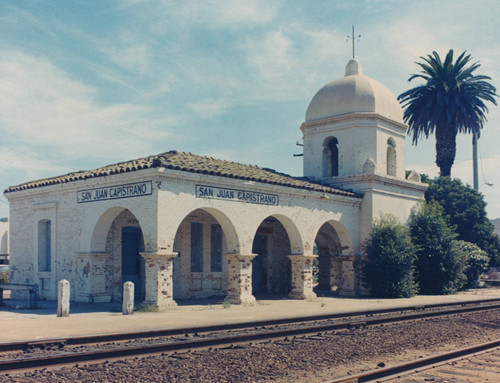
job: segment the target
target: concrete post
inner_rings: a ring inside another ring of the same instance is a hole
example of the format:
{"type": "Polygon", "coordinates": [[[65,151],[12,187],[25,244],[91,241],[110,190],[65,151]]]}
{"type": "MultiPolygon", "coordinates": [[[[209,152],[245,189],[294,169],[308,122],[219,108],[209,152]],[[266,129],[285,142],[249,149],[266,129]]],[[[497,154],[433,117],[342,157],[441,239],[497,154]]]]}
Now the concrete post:
{"type": "Polygon", "coordinates": [[[144,252],[140,255],[145,259],[145,283],[146,287],[144,304],[154,305],[160,309],[164,309],[170,307],[176,307],[177,305],[173,298],[173,260],[179,253],[175,253],[144,252]]]}
{"type": "Polygon", "coordinates": [[[314,285],[313,274],[313,262],[317,255],[290,255],[289,258],[292,264],[292,289],[289,295],[290,298],[297,299],[309,299],[316,298],[316,295],[313,290],[314,285]]]}
{"type": "Polygon", "coordinates": [[[252,294],[252,259],[258,255],[256,254],[245,255],[237,254],[224,254],[228,261],[228,294],[225,299],[228,302],[234,304],[238,304],[255,302],[255,298],[252,294]]]}
{"type": "Polygon", "coordinates": [[[132,315],[134,310],[134,283],[132,282],[128,281],[124,283],[123,290],[122,311],[123,316],[124,315],[132,315]]]}
{"type": "Polygon", "coordinates": [[[70,309],[70,282],[64,279],[58,282],[58,300],[57,313],[57,317],[68,317],[70,309]]]}

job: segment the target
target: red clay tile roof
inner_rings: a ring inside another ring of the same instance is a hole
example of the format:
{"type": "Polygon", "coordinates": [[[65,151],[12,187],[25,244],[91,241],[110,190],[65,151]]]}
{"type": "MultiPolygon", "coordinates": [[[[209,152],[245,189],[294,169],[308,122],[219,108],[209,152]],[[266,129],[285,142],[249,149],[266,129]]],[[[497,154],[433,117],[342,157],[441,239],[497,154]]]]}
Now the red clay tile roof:
{"type": "Polygon", "coordinates": [[[162,167],[169,169],[216,176],[247,180],[301,189],[310,190],[352,197],[360,197],[358,194],[333,187],[325,186],[277,172],[273,170],[250,165],[246,165],[214,158],[176,151],[172,151],[161,154],[110,165],[93,170],[73,172],[65,175],[33,181],[10,187],[3,193],[8,193],[18,191],[37,188],[50,185],[66,183],[80,180],[136,171],[144,169],[162,167]]]}

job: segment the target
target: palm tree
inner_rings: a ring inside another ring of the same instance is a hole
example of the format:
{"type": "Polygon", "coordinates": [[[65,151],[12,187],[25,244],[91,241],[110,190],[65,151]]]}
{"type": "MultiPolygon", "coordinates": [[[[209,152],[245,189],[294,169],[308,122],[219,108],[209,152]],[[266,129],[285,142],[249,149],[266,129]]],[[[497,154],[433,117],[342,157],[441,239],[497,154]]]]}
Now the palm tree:
{"type": "Polygon", "coordinates": [[[436,163],[440,170],[441,176],[450,176],[456,153],[456,137],[458,133],[474,133],[478,138],[486,120],[485,115],[488,111],[486,100],[497,106],[495,98],[497,96],[495,87],[488,82],[491,78],[487,76],[472,74],[481,65],[477,62],[467,66],[472,58],[465,50],[453,64],[453,50],[449,50],[443,63],[436,51],[426,57],[419,57],[425,62],[416,62],[423,69],[419,74],[412,74],[408,81],[418,78],[425,80],[426,84],[410,89],[399,95],[398,99],[404,108],[404,120],[409,126],[409,131],[412,135],[412,141],[415,145],[422,136],[427,137],[435,132],[436,139],[436,163]]]}

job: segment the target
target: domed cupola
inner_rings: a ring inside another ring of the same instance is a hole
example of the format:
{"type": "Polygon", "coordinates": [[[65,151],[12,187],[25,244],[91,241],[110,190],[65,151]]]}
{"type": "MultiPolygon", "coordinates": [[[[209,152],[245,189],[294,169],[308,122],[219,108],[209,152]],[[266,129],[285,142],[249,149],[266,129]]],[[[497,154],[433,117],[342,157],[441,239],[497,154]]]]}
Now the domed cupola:
{"type": "Polygon", "coordinates": [[[319,90],[313,98],[307,110],[305,121],[308,122],[331,118],[352,113],[374,113],[398,122],[403,123],[403,115],[401,106],[394,95],[382,84],[368,77],[363,75],[361,63],[356,59],[351,59],[346,66],[345,73],[345,77],[331,81],[319,90]]]}
{"type": "Polygon", "coordinates": [[[404,162],[406,129],[403,119],[403,111],[396,97],[382,84],[364,75],[360,62],[356,59],[351,59],[347,64],[344,77],[330,82],[320,89],[314,96],[307,109],[305,121],[302,126],[304,149],[304,176],[327,183],[338,183],[344,178],[369,174],[395,178],[405,179],[405,166],[404,162]]]}

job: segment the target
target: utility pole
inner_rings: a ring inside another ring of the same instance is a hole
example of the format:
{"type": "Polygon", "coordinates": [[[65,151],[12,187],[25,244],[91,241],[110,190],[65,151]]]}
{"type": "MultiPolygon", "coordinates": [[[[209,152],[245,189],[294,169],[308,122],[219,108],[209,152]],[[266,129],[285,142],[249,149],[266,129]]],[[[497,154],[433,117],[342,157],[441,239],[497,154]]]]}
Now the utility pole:
{"type": "Polygon", "coordinates": [[[479,191],[478,172],[478,146],[477,139],[478,141],[477,133],[473,133],[473,138],[472,142],[473,146],[473,186],[476,191],[479,191]]]}

